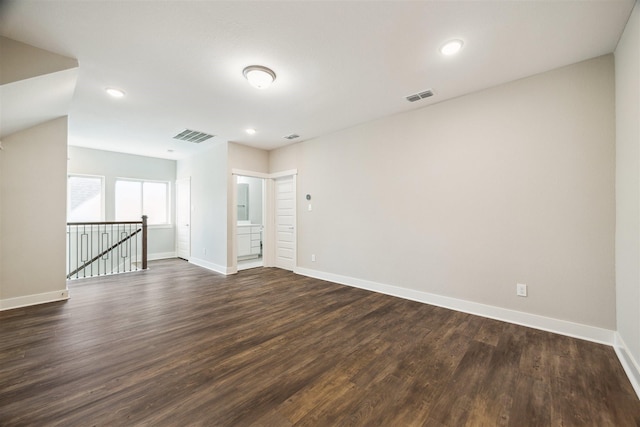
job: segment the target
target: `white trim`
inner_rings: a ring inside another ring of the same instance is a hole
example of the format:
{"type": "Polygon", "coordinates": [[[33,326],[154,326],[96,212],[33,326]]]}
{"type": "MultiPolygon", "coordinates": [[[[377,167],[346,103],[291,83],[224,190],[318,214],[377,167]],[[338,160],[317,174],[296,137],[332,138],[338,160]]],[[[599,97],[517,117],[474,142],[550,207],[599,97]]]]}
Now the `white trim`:
{"type": "Polygon", "coordinates": [[[236,175],[243,176],[259,178],[266,179],[270,178],[270,175],[266,173],[252,171],[237,169],[233,168],[235,169],[232,169],[232,175],[236,175]]]}
{"type": "Polygon", "coordinates": [[[615,335],[614,349],[618,358],[639,399],[640,397],[640,366],[636,360],[633,357],[618,331],[615,335]]]}
{"type": "Polygon", "coordinates": [[[264,206],[265,208],[263,212],[264,216],[263,243],[263,259],[264,267],[272,267],[274,266],[275,242],[275,234],[274,189],[274,179],[266,179],[264,182],[264,206]]]}
{"type": "Polygon", "coordinates": [[[205,268],[221,274],[228,275],[237,273],[237,269],[230,267],[223,266],[212,263],[208,261],[192,257],[188,262],[197,266],[205,268]]]}
{"type": "Polygon", "coordinates": [[[271,173],[269,177],[272,179],[276,179],[279,178],[293,175],[294,177],[298,173],[297,169],[290,169],[292,170],[288,170],[279,172],[271,173]]]}
{"type": "Polygon", "coordinates": [[[256,268],[263,267],[264,267],[264,263],[262,259],[263,258],[259,258],[254,260],[252,259],[244,261],[239,261],[237,265],[237,271],[239,271],[256,268]]]}
{"type": "Polygon", "coordinates": [[[613,345],[615,331],[542,316],[473,302],[385,284],[304,268],[296,268],[293,272],[303,275],[372,291],[406,299],[442,307],[537,329],[608,345],[613,345]]]}
{"type": "Polygon", "coordinates": [[[238,178],[242,175],[234,174],[231,180],[231,211],[231,239],[227,239],[231,241],[231,253],[232,265],[229,267],[237,272],[237,248],[238,244],[237,240],[238,205],[238,178]]]}
{"type": "Polygon", "coordinates": [[[177,256],[176,250],[172,252],[154,253],[149,253],[146,260],[151,261],[165,259],[176,258],[177,256]]]}
{"type": "Polygon", "coordinates": [[[159,229],[170,229],[174,228],[174,224],[170,223],[165,223],[167,224],[157,224],[149,225],[147,226],[148,230],[159,229]]]}
{"type": "Polygon", "coordinates": [[[233,176],[236,175],[252,177],[267,179],[275,179],[287,176],[297,175],[297,169],[294,169],[272,173],[265,173],[245,170],[233,168],[231,172],[233,176]]]}
{"type": "Polygon", "coordinates": [[[69,293],[68,289],[61,289],[63,290],[49,292],[45,293],[28,295],[0,300],[0,311],[7,310],[29,306],[65,300],[69,299],[69,293]]]}

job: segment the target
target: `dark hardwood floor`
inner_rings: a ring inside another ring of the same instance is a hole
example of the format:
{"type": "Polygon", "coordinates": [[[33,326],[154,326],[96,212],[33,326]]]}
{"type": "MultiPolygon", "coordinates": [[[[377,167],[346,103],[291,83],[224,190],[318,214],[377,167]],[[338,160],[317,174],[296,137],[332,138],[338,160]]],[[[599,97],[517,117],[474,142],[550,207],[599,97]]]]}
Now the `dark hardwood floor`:
{"type": "Polygon", "coordinates": [[[0,426],[12,426],[465,426],[640,426],[640,403],[610,347],[308,278],[277,269],[252,269],[227,278],[178,260],[152,261],[149,271],[73,282],[70,301],[0,312],[0,426]]]}

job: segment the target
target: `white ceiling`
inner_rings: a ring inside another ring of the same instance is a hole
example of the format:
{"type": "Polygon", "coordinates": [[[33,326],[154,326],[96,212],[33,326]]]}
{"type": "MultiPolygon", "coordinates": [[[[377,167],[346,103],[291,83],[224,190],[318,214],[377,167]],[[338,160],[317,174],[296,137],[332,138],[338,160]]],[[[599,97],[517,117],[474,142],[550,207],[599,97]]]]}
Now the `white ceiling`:
{"type": "Polygon", "coordinates": [[[417,108],[614,51],[635,0],[521,1],[197,1],[117,1],[21,0],[6,3],[0,11],[0,35],[79,60],[79,76],[70,111],[69,144],[177,160],[205,149],[219,141],[231,141],[270,150],[385,116],[417,108]],[[266,91],[250,87],[241,73],[246,66],[255,64],[267,66],[277,73],[276,83],[266,91]],[[171,138],[186,128],[217,135],[201,145],[178,141],[171,138]],[[466,43],[458,55],[446,58],[437,51],[444,42],[457,37],[466,43]],[[431,88],[436,95],[412,104],[405,100],[405,96],[431,88]],[[122,88],[128,94],[123,99],[108,98],[103,89],[109,86],[122,88]],[[282,136],[297,132],[301,138],[289,142],[282,136]],[[243,131],[250,126],[258,131],[252,137],[243,131]]]}

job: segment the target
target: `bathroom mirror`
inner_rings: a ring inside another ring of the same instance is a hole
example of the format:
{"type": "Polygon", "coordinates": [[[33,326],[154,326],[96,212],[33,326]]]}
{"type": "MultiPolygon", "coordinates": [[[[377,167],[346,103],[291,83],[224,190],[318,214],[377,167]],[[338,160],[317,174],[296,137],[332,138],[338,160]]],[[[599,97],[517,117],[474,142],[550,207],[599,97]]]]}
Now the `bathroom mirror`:
{"type": "Polygon", "coordinates": [[[237,203],[237,221],[249,221],[249,183],[238,183],[237,188],[238,192],[237,203]]]}

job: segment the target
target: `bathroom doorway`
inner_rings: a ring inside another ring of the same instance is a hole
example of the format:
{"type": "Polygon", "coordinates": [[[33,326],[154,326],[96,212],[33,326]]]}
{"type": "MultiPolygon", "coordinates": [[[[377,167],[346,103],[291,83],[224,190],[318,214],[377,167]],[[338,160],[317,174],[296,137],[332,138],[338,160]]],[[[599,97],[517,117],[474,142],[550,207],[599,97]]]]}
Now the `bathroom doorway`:
{"type": "Polygon", "coordinates": [[[240,270],[264,266],[263,255],[264,247],[265,201],[265,184],[264,179],[255,177],[248,176],[236,175],[237,199],[237,223],[236,227],[237,231],[237,269],[240,270]]]}

